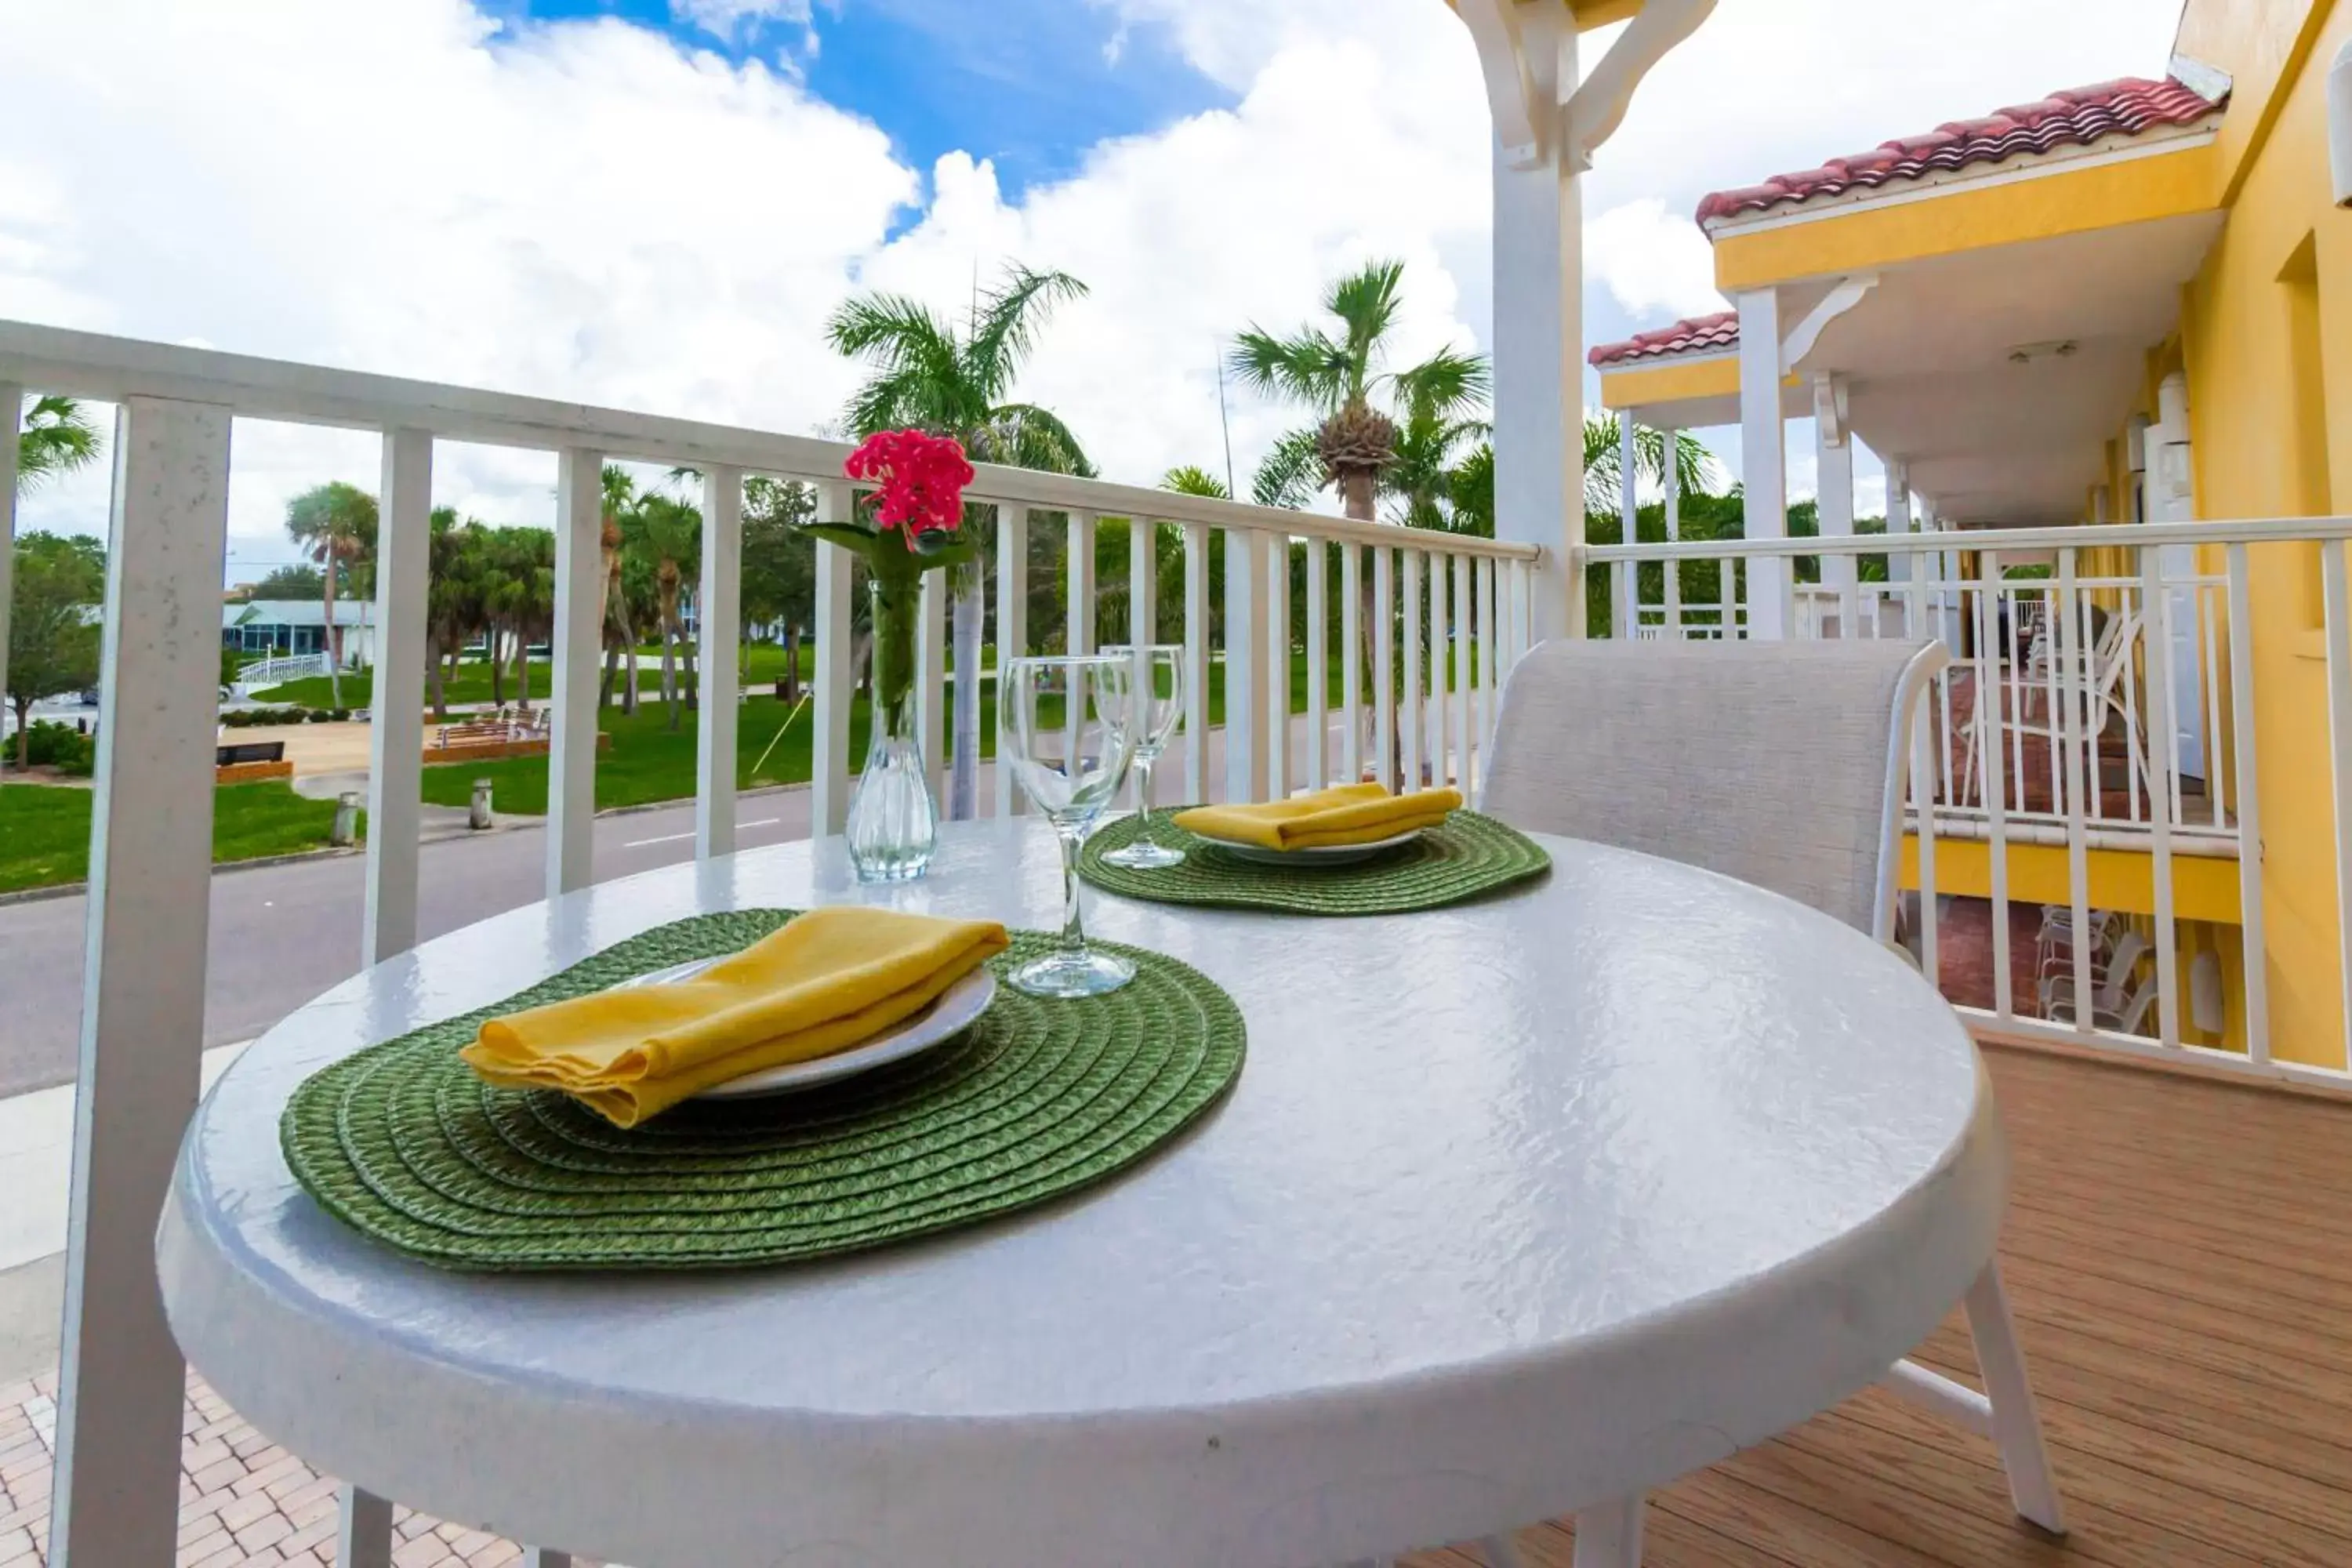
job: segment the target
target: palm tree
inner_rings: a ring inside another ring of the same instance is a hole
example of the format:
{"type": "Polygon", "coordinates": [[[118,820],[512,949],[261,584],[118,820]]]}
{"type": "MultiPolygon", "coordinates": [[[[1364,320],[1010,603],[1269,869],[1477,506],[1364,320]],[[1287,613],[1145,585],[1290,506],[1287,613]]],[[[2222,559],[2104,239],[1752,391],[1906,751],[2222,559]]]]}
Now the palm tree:
{"type": "MultiPolygon", "coordinates": [[[[656,596],[658,620],[662,639],[662,684],[670,731],[681,727],[680,687],[675,659],[683,637],[680,602],[686,579],[698,570],[702,517],[697,508],[666,496],[650,493],[640,497],[625,525],[626,546],[651,568],[656,596]]],[[[687,675],[693,678],[692,652],[688,649],[687,675]]]]}
{"type": "Polygon", "coordinates": [[[1209,499],[1231,500],[1230,491],[1224,480],[1195,465],[1181,465],[1169,469],[1163,477],[1160,488],[1173,493],[1209,499]]]}
{"type": "MultiPolygon", "coordinates": [[[[1401,303],[1402,261],[1379,260],[1332,285],[1322,302],[1339,330],[1310,324],[1284,338],[1255,326],[1241,335],[1229,363],[1240,380],[1264,394],[1302,404],[1318,417],[1313,430],[1294,432],[1278,442],[1258,471],[1255,490],[1261,505],[1299,506],[1323,487],[1337,488],[1347,517],[1373,522],[1382,481],[1400,462],[1400,419],[1375,406],[1372,398],[1385,388],[1407,428],[1422,421],[1424,454],[1440,433],[1483,405],[1491,378],[1485,356],[1447,348],[1418,365],[1393,374],[1383,370],[1401,303]]],[[[1374,662],[1375,620],[1370,578],[1362,585],[1360,655],[1368,667],[1374,662]]]]}
{"type": "MultiPolygon", "coordinates": [[[[1588,414],[1583,428],[1585,504],[1588,513],[1615,511],[1622,504],[1622,448],[1618,420],[1608,414],[1588,414]]],[[[1720,469],[1712,453],[1694,434],[1680,430],[1674,442],[1674,458],[1679,492],[1691,495],[1711,493],[1720,469]]],[[[1665,432],[1637,425],[1635,445],[1636,483],[1663,489],[1665,477],[1667,445],[1665,432]]]]}
{"type": "Polygon", "coordinates": [[[36,397],[25,413],[19,434],[17,485],[25,490],[87,466],[97,460],[102,441],[96,424],[77,400],[54,395],[36,397]]]}
{"type": "MultiPolygon", "coordinates": [[[[1013,384],[1034,345],[1037,331],[1057,305],[1087,295],[1087,286],[1068,273],[1035,270],[1016,262],[995,289],[975,297],[970,320],[962,332],[919,302],[900,295],[871,294],[845,302],[827,323],[828,339],[838,352],[868,363],[875,373],[847,405],[846,423],[860,438],[884,429],[914,427],[958,438],[972,460],[1093,478],[1095,470],[1068,426],[1042,405],[1011,400],[1013,384]]],[[[979,563],[955,572],[953,734],[949,814],[956,819],[976,816],[979,740],[979,670],[985,550],[979,563]]],[[[978,508],[967,511],[966,528],[979,526],[978,508]]]]}
{"type": "Polygon", "coordinates": [[[321,569],[325,646],[330,657],[331,707],[342,708],[339,679],[343,650],[341,628],[336,623],[335,609],[338,576],[373,555],[378,531],[377,498],[346,482],[335,481],[316,487],[295,498],[289,505],[286,523],[289,534],[321,569]]]}
{"type": "Polygon", "coordinates": [[[623,580],[625,532],[623,519],[635,500],[636,485],[633,477],[617,465],[606,463],[602,469],[602,520],[600,545],[605,591],[603,640],[606,654],[598,706],[609,706],[623,658],[628,662],[623,712],[634,715],[637,702],[637,674],[635,637],[623,580]]]}

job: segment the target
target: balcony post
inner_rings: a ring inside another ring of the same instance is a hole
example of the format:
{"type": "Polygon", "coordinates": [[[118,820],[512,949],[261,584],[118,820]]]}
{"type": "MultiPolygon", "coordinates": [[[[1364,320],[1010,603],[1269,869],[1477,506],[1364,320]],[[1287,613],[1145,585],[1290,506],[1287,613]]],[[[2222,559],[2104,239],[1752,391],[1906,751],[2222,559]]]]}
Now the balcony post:
{"type": "Polygon", "coordinates": [[[376,636],[372,704],[367,879],[362,962],[372,965],[413,948],[417,939],[421,771],[423,735],[421,679],[426,667],[433,442],[429,430],[394,429],[384,434],[375,600],[376,636]]]}
{"type": "MultiPolygon", "coordinates": [[[[1780,305],[1776,290],[1769,288],[1741,293],[1736,297],[1740,326],[1740,386],[1745,534],[1749,541],[1787,537],[1786,458],[1781,390],[1781,338],[1780,305]]],[[[1748,626],[1750,638],[1779,641],[1786,637],[1792,619],[1792,571],[1787,559],[1754,558],[1747,564],[1748,626]]]]}
{"type": "MultiPolygon", "coordinates": [[[[1638,543],[1638,506],[1637,479],[1639,462],[1638,424],[1631,408],[1619,411],[1621,543],[1628,545],[1638,543]]],[[[1612,637],[1620,641],[1633,638],[1638,627],[1638,565],[1621,562],[1612,585],[1612,637]]]]}
{"type": "Polygon", "coordinates": [[[735,726],[741,713],[741,680],[736,666],[743,649],[743,469],[714,468],[702,476],[702,585],[694,623],[696,677],[701,688],[695,702],[694,856],[698,861],[735,853],[735,726]]]}
{"type": "Polygon", "coordinates": [[[1262,577],[1265,552],[1255,531],[1230,527],[1222,533],[1225,569],[1224,663],[1224,727],[1227,802],[1255,803],[1267,799],[1268,768],[1263,740],[1265,688],[1261,665],[1266,647],[1268,616],[1262,577]]]}
{"type": "MultiPolygon", "coordinates": [[[[1672,425],[1661,426],[1664,447],[1664,525],[1666,542],[1679,542],[1681,485],[1678,460],[1680,430],[1672,425]]],[[[1669,561],[1662,565],[1664,625],[1664,635],[1669,642],[1681,640],[1680,563],[1669,561]]]]}
{"type": "MultiPolygon", "coordinates": [[[[1911,534],[1915,528],[1907,466],[1901,458],[1888,458],[1885,462],[1887,504],[1886,525],[1889,536],[1911,534]]],[[[1914,556],[1905,552],[1891,552],[1888,558],[1888,575],[1890,584],[1907,584],[1913,576],[1914,556]]]]}
{"type": "Polygon", "coordinates": [[[16,483],[20,456],[20,428],[22,418],[23,387],[0,379],[0,692],[5,692],[13,588],[13,553],[15,534],[16,483]]]}
{"type": "MultiPolygon", "coordinates": [[[[551,899],[590,886],[593,879],[594,789],[599,727],[599,670],[607,586],[602,555],[603,502],[601,453],[583,448],[566,448],[560,454],[555,547],[555,592],[551,700],[553,710],[549,759],[546,893],[551,899]]],[[[624,657],[636,658],[634,647],[624,657]]]]}
{"type": "MultiPolygon", "coordinates": [[[[819,541],[814,551],[816,665],[813,710],[812,837],[821,838],[845,831],[852,782],[849,751],[851,709],[854,701],[856,660],[853,646],[852,557],[843,547],[819,541]]],[[[822,518],[826,521],[848,521],[854,516],[855,490],[844,481],[824,486],[822,518]]]]}
{"type": "Polygon", "coordinates": [[[207,955],[220,589],[225,557],[231,416],[225,407],[132,396],[121,405],[116,426],[77,1097],[49,1563],[99,1568],[171,1563],[175,1550],[184,1366],[163,1314],[153,1258],[153,1235],[184,1130],[197,1100],[207,955]]]}
{"type": "Polygon", "coordinates": [[[1496,538],[1542,547],[1546,553],[1534,569],[1531,641],[1588,635],[1580,553],[1585,544],[1582,426],[1582,217],[1577,159],[1569,154],[1562,102],[1580,79],[1575,17],[1557,0],[1531,7],[1508,0],[1475,0],[1464,9],[1485,63],[1498,131],[1493,157],[1495,318],[1509,328],[1497,333],[1494,361],[1496,538]]]}

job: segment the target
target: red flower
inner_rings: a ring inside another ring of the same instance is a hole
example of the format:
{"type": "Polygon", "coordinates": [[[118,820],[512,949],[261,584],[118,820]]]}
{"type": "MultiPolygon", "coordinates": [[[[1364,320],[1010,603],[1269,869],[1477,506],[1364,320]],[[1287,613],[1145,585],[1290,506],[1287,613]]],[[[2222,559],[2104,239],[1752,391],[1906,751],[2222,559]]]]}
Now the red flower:
{"type": "Polygon", "coordinates": [[[876,483],[875,516],[881,528],[903,528],[910,551],[919,533],[953,531],[961,525],[963,489],[976,476],[959,441],[914,429],[880,432],[867,438],[844,464],[846,478],[876,483]]]}

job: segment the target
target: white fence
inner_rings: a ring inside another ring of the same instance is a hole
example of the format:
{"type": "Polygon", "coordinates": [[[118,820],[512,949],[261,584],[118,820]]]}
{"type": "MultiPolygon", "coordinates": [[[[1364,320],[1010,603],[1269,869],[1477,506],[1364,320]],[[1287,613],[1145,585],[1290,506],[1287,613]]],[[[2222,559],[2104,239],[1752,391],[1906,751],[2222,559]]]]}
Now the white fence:
{"type": "Polygon", "coordinates": [[[331,673],[331,655],[322,653],[280,656],[246,665],[239,669],[236,688],[239,695],[303,679],[326,677],[331,673]]]}
{"type": "MultiPolygon", "coordinates": [[[[2352,794],[2352,658],[2343,586],[2352,519],[2285,520],[1600,547],[1585,557],[1628,601],[1614,617],[1642,637],[1719,637],[1727,622],[1750,636],[1759,623],[1800,637],[1934,637],[1947,642],[1954,660],[1920,707],[1906,880],[1918,891],[1906,934],[1927,970],[1974,1022],[1994,1032],[2345,1087],[2352,1045],[2335,1041],[2331,1064],[2282,1061],[2273,1055],[2265,898],[2282,850],[2303,867],[2333,868],[2335,910],[2352,932],[2352,838],[2335,831],[2352,794]],[[2336,813],[2305,842],[2264,844],[2256,714],[2320,731],[2336,813]],[[2284,658],[2257,658],[2251,583],[2259,552],[2315,555],[2326,586],[2322,620],[2284,658]],[[1890,583],[1791,584],[1791,562],[1816,555],[1829,576],[1841,557],[1887,556],[1890,583]],[[1664,602],[1659,579],[1712,563],[1729,603],[1664,602]],[[2325,660],[2325,694],[2264,689],[2305,657],[2325,660]]],[[[2328,989],[2352,999],[2352,948],[2328,989]]]]}
{"type": "MultiPolygon", "coordinates": [[[[74,1216],[55,1553],[95,1563],[170,1560],[175,1521],[179,1367],[156,1298],[150,1247],[178,1135],[194,1106],[205,984],[210,846],[211,795],[217,640],[233,421],[245,416],[383,432],[375,599],[374,747],[362,963],[388,959],[415,945],[427,555],[436,440],[506,445],[557,453],[556,569],[546,889],[554,896],[592,883],[599,660],[602,653],[601,469],[607,458],[692,468],[704,473],[700,635],[707,649],[730,649],[738,628],[741,485],[754,473],[817,484],[829,518],[849,513],[845,445],[0,321],[0,407],[28,387],[119,405],[104,659],[74,1216]]],[[[1528,642],[1532,549],[985,466],[968,494],[995,510],[996,631],[1009,649],[1025,650],[1031,528],[1067,529],[1067,648],[1090,652],[1098,642],[1096,532],[1103,518],[1135,519],[1120,637],[1155,642],[1161,543],[1182,579],[1181,637],[1189,677],[1183,794],[1261,798],[1335,776],[1475,780],[1506,669],[1528,642]],[[1222,671],[1223,779],[1209,775],[1211,670],[1222,671]],[[1349,659],[1337,698],[1326,688],[1334,637],[1351,649],[1370,632],[1370,660],[1349,659]],[[1302,657],[1309,674],[1295,717],[1292,668],[1302,657]],[[1211,605],[1213,551],[1223,573],[1223,605],[1211,605]]],[[[852,558],[817,545],[813,817],[822,834],[844,826],[853,770],[852,558]]],[[[706,858],[734,847],[737,691],[732,657],[702,658],[696,845],[706,858]]],[[[938,574],[926,580],[918,706],[929,760],[946,762],[948,589],[938,574]]],[[[0,499],[13,495],[15,441],[0,438],[0,499]]],[[[996,810],[1017,810],[1009,770],[999,770],[996,810]]]]}

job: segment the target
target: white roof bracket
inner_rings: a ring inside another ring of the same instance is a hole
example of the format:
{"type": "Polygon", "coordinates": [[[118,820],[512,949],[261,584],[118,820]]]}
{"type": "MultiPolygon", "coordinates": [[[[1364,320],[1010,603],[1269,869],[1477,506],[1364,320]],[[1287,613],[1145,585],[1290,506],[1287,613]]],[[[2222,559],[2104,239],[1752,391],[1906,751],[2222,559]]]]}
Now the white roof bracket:
{"type": "Polygon", "coordinates": [[[1459,0],[1458,12],[1470,30],[1483,68],[1496,129],[1507,164],[1513,169],[1530,169],[1541,163],[1546,149],[1544,128],[1551,118],[1551,106],[1543,105],[1525,51],[1517,0],[1459,0]]]}
{"type": "Polygon", "coordinates": [[[1828,294],[1782,341],[1781,369],[1784,374],[1796,371],[1802,360],[1813,351],[1827,325],[1857,306],[1881,281],[1877,273],[1857,273],[1842,279],[1828,294]]]}
{"type": "Polygon", "coordinates": [[[1606,54],[1567,100],[1568,155],[1578,172],[1591,168],[1592,153],[1617,131],[1641,82],[1673,48],[1691,36],[1713,11],[1717,0],[1648,0],[1606,54]]]}

